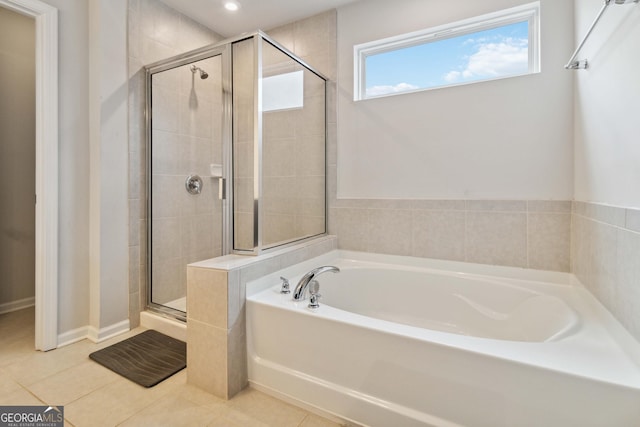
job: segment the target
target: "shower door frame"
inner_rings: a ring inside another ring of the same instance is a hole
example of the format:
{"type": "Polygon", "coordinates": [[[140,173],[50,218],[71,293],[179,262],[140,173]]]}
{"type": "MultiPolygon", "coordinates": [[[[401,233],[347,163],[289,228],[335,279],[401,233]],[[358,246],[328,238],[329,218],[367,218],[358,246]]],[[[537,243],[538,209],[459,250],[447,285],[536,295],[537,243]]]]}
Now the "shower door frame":
{"type": "MultiPolygon", "coordinates": [[[[261,178],[262,156],[262,112],[260,108],[262,96],[262,50],[261,41],[267,42],[320,78],[325,81],[325,124],[324,135],[326,157],[328,134],[327,130],[328,90],[327,86],[328,78],[288,49],[262,31],[258,30],[240,35],[150,64],[145,67],[146,88],[145,101],[146,152],[147,176],[151,177],[151,121],[152,117],[151,92],[151,75],[197,61],[221,55],[222,62],[223,114],[222,132],[224,188],[225,196],[223,207],[222,254],[257,255],[317,238],[328,234],[327,166],[325,161],[325,189],[324,232],[316,235],[297,238],[265,247],[262,241],[262,222],[259,218],[263,203],[261,178]],[[254,148],[258,154],[258,160],[254,167],[256,183],[254,181],[254,216],[253,229],[254,247],[250,249],[238,249],[234,247],[234,237],[233,126],[233,55],[232,50],[233,44],[248,39],[254,39],[254,59],[256,66],[254,70],[254,119],[253,124],[254,148]]],[[[146,293],[146,308],[161,315],[179,320],[186,321],[185,313],[151,301],[152,268],[151,259],[152,252],[151,227],[152,206],[151,191],[152,180],[147,178],[146,197],[147,214],[146,293]]]]}
{"type": "Polygon", "coordinates": [[[152,76],[157,73],[180,67],[197,61],[220,56],[222,73],[221,77],[223,102],[222,135],[223,180],[222,219],[222,254],[229,254],[232,248],[233,215],[230,213],[233,205],[233,194],[230,190],[233,186],[232,161],[232,102],[231,43],[223,43],[208,46],[163,60],[156,62],[145,67],[145,124],[147,181],[146,190],[147,222],[146,281],[146,308],[163,316],[186,322],[186,313],[152,301],[152,203],[152,125],[152,76]]]}
{"type": "MultiPolygon", "coordinates": [[[[233,239],[233,229],[230,243],[231,253],[240,255],[257,256],[269,251],[280,249],[314,239],[328,234],[328,199],[327,182],[328,170],[326,161],[328,134],[327,128],[328,104],[328,90],[327,85],[330,79],[303,60],[283,45],[272,38],[261,30],[224,41],[231,47],[235,43],[253,38],[254,75],[253,124],[254,153],[253,216],[253,248],[237,248],[233,239]],[[263,112],[261,107],[263,96],[262,90],[263,40],[268,43],[285,55],[324,81],[325,85],[324,99],[325,103],[324,137],[325,145],[325,186],[324,191],[325,195],[324,212],[324,232],[314,235],[299,237],[269,245],[265,245],[263,241],[263,223],[261,216],[264,201],[262,176],[263,158],[263,112]]],[[[230,212],[232,218],[235,212],[232,204],[230,212]]]]}

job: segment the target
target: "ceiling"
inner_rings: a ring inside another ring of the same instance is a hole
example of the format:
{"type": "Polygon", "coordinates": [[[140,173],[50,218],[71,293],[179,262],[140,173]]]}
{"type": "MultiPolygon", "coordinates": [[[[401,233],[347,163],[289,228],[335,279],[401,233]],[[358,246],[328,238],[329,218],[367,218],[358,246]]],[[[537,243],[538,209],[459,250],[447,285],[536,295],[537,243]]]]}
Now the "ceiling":
{"type": "Polygon", "coordinates": [[[235,12],[228,12],[223,6],[224,0],[160,0],[165,4],[210,28],[224,37],[230,37],[259,29],[266,30],[323,12],[344,5],[355,2],[357,0],[236,0],[240,5],[240,9],[235,12]]]}

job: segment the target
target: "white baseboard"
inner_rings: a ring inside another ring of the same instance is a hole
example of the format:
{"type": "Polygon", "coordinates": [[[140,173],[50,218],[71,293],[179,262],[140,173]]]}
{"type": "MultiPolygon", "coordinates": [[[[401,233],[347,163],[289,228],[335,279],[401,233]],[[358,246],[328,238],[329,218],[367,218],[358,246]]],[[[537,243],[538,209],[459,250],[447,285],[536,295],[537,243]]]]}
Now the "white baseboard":
{"type": "Polygon", "coordinates": [[[72,330],[58,335],[58,343],[57,348],[61,347],[75,343],[84,339],[88,338],[89,334],[89,326],[83,326],[83,327],[72,330]]]}
{"type": "Polygon", "coordinates": [[[90,326],[84,326],[58,335],[58,347],[62,347],[74,343],[83,339],[88,339],[95,343],[99,343],[108,339],[129,331],[130,327],[129,321],[128,319],[100,329],[90,326]]]}
{"type": "Polygon", "coordinates": [[[88,338],[92,341],[96,343],[101,342],[118,335],[129,331],[130,327],[129,320],[127,319],[122,321],[104,328],[98,329],[89,325],[89,333],[88,338]]]}
{"type": "Polygon", "coordinates": [[[11,302],[0,304],[0,314],[3,314],[19,310],[30,307],[35,305],[35,297],[27,298],[11,302]]]}

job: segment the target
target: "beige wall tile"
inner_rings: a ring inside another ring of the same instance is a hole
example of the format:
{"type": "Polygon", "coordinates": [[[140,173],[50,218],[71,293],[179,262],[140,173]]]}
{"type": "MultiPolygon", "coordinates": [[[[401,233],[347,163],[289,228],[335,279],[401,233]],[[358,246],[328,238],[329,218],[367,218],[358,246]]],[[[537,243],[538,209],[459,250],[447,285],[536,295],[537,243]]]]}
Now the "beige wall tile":
{"type": "Polygon", "coordinates": [[[571,228],[571,272],[576,275],[579,280],[585,285],[590,281],[589,274],[589,254],[591,251],[591,221],[584,217],[579,215],[573,214],[571,228]]]}
{"type": "Polygon", "coordinates": [[[466,208],[466,204],[464,200],[414,200],[412,203],[412,209],[421,210],[431,210],[460,211],[464,211],[466,208]]]}
{"type": "Polygon", "coordinates": [[[529,268],[567,272],[570,270],[570,257],[571,215],[567,213],[553,214],[555,213],[528,213],[528,219],[527,242],[528,246],[529,268]]]}
{"type": "Polygon", "coordinates": [[[625,209],[604,205],[590,203],[586,205],[585,216],[598,221],[608,224],[623,227],[625,226],[625,209]]]}
{"type": "Polygon", "coordinates": [[[622,227],[629,225],[629,213],[636,210],[599,205],[585,202],[573,202],[571,247],[572,271],[578,278],[596,297],[627,329],[636,339],[640,339],[640,257],[640,235],[632,229],[622,227]]]}
{"type": "Polygon", "coordinates": [[[369,233],[368,210],[364,209],[340,208],[335,208],[330,210],[333,215],[332,228],[329,232],[338,236],[338,242],[339,248],[344,249],[360,251],[367,251],[368,245],[369,233]]]}
{"type": "Polygon", "coordinates": [[[523,267],[527,267],[526,240],[526,233],[527,227],[526,214],[520,213],[474,212],[467,212],[466,225],[466,237],[465,248],[467,261],[499,265],[523,267]]]}
{"type": "Polygon", "coordinates": [[[228,399],[227,342],[227,330],[214,327],[195,320],[189,320],[187,331],[187,382],[208,392],[222,399],[228,399]]]}
{"type": "Polygon", "coordinates": [[[192,319],[218,328],[227,329],[227,308],[229,296],[227,286],[227,272],[217,270],[191,267],[187,267],[187,314],[188,320],[192,319]]]}
{"type": "Polygon", "coordinates": [[[465,260],[465,211],[438,211],[416,210],[412,212],[412,255],[421,257],[452,260],[461,261],[465,260]]]}
{"type": "Polygon", "coordinates": [[[525,212],[527,209],[527,201],[511,200],[466,200],[466,209],[470,211],[484,211],[507,212],[525,212]]]}
{"type": "Polygon", "coordinates": [[[620,321],[635,338],[640,341],[640,234],[625,230],[618,230],[618,242],[617,271],[618,287],[616,305],[618,307],[616,313],[620,321]]]}
{"type": "Polygon", "coordinates": [[[599,222],[592,222],[592,233],[591,250],[588,257],[589,275],[589,280],[585,285],[598,299],[602,304],[614,313],[616,312],[616,306],[618,286],[617,279],[617,254],[618,244],[617,240],[618,236],[616,228],[599,222]]]}
{"type": "Polygon", "coordinates": [[[411,211],[407,210],[385,210],[373,209],[368,211],[369,235],[367,250],[371,252],[392,254],[399,255],[411,255],[411,211]]]}
{"type": "Polygon", "coordinates": [[[572,201],[555,201],[535,200],[533,201],[527,201],[527,208],[528,212],[548,212],[567,213],[571,213],[572,201]]]}
{"type": "Polygon", "coordinates": [[[640,209],[626,209],[626,216],[625,227],[629,230],[640,232],[640,209]]]}
{"type": "Polygon", "coordinates": [[[238,321],[228,332],[228,346],[227,350],[228,354],[228,391],[229,397],[234,396],[243,390],[248,385],[247,356],[247,345],[245,316],[243,311],[243,315],[239,317],[238,321]]]}

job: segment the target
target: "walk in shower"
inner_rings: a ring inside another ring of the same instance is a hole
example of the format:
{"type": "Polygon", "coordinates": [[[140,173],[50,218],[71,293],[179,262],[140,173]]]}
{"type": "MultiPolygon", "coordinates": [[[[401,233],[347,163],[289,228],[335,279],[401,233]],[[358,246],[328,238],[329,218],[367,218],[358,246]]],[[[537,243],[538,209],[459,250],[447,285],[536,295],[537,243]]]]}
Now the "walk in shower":
{"type": "Polygon", "coordinates": [[[263,251],[326,233],[326,78],[262,32],[257,32],[160,61],[146,67],[147,97],[146,117],[147,137],[147,309],[184,320],[186,316],[186,266],[190,263],[229,254],[257,255],[263,251]]]}

